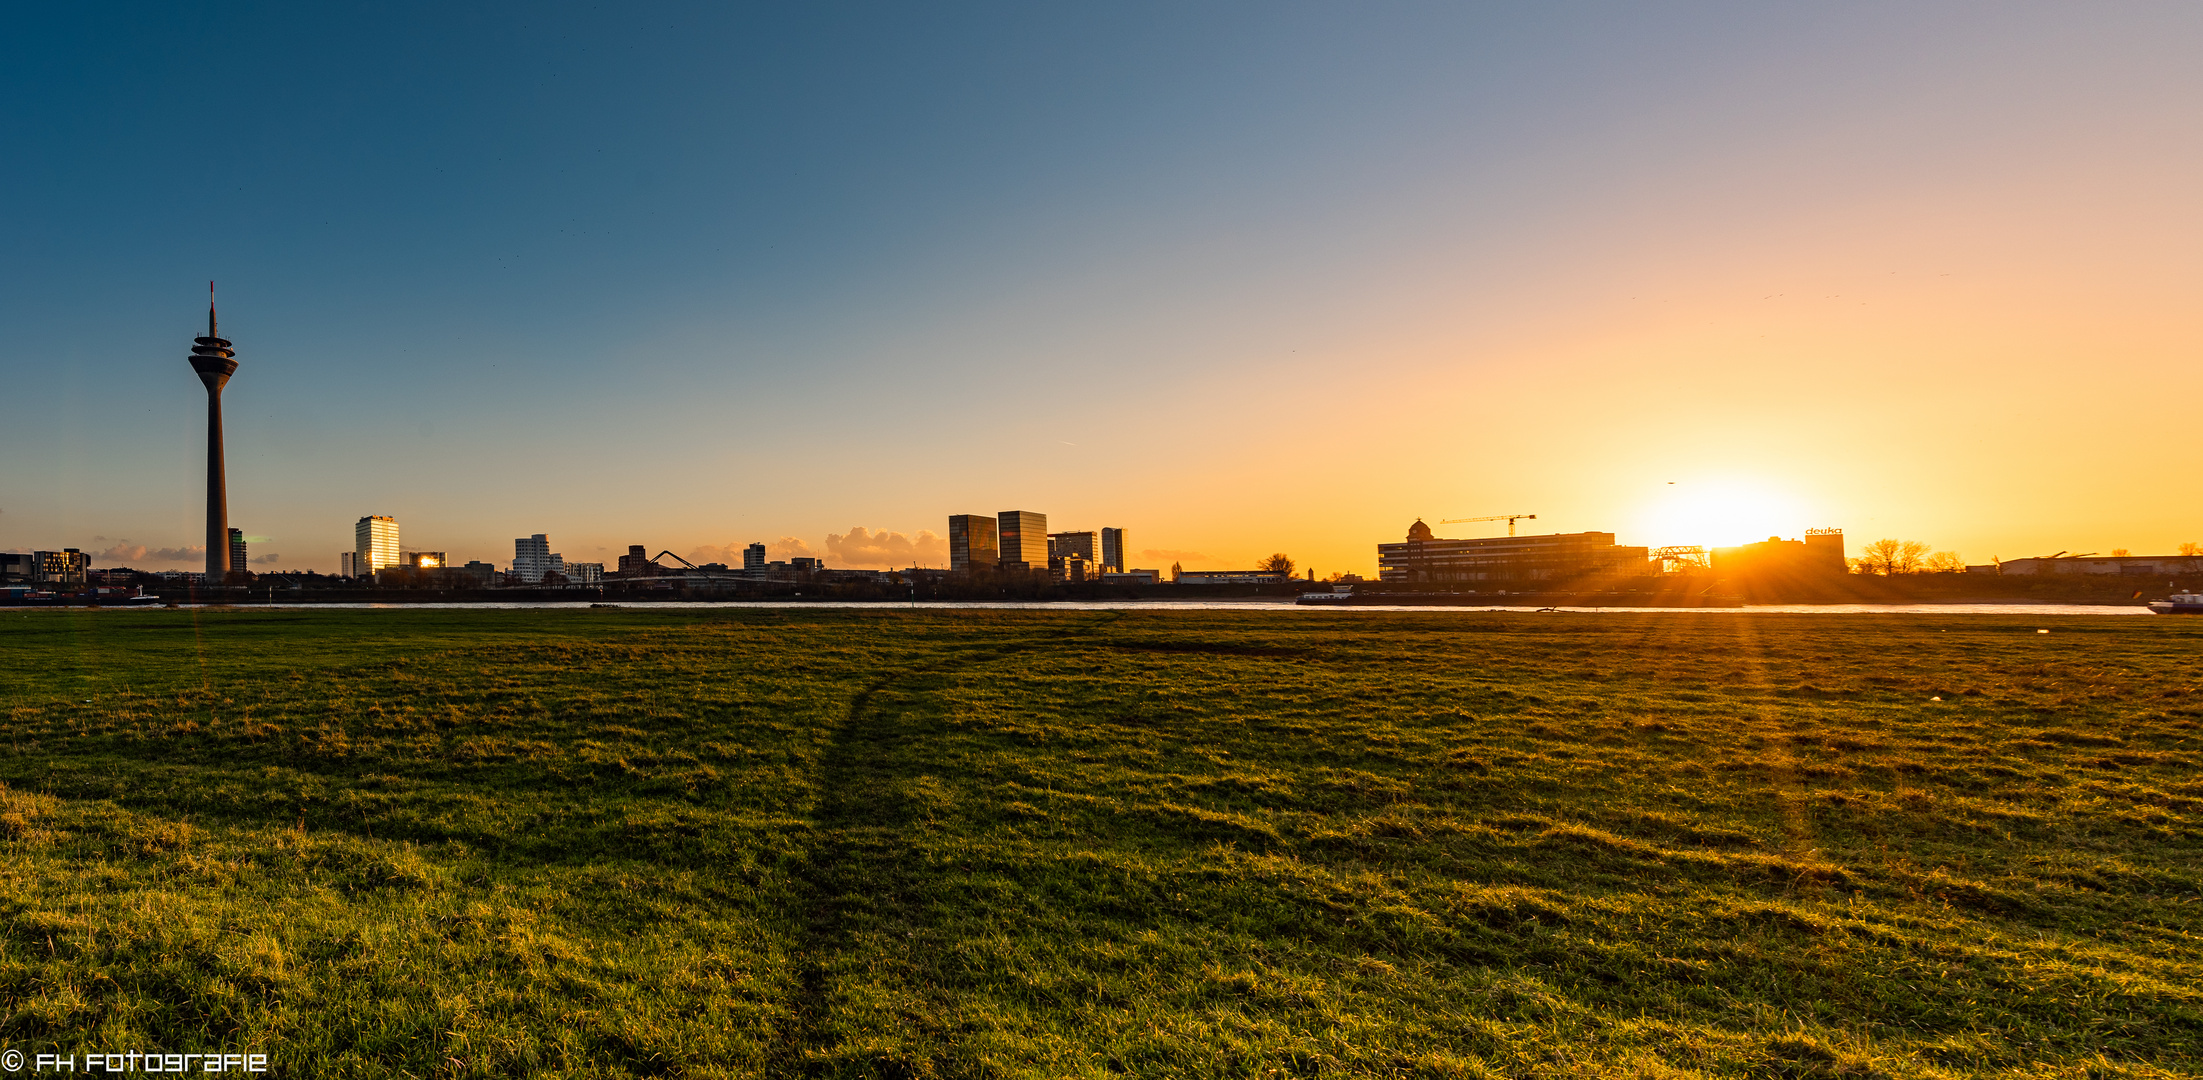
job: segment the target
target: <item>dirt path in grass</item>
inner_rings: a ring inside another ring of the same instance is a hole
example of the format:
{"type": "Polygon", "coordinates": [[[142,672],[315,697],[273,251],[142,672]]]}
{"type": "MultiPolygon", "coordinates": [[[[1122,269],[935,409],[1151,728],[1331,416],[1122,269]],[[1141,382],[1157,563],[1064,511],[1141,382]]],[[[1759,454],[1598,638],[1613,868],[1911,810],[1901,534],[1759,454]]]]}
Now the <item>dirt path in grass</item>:
{"type": "Polygon", "coordinates": [[[936,662],[881,675],[856,694],[822,761],[821,794],[813,819],[817,845],[797,873],[801,931],[797,949],[798,985],[782,1040],[790,1075],[912,1077],[957,1076],[975,1073],[978,1063],[957,1060],[955,1031],[958,1003],[941,991],[927,951],[929,879],[945,869],[911,853],[910,836],[932,827],[924,794],[929,774],[926,744],[944,729],[938,710],[884,708],[882,699],[905,699],[947,686],[953,676],[1001,661],[1074,643],[1119,620],[1122,613],[1111,612],[1040,636],[1000,642],[936,662]]]}

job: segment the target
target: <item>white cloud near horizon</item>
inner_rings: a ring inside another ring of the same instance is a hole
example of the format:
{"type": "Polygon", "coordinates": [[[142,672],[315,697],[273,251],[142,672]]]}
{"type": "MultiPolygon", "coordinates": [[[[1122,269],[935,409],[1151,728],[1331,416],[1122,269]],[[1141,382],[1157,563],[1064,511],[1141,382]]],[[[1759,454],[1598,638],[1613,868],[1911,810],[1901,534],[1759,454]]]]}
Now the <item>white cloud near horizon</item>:
{"type": "MultiPolygon", "coordinates": [[[[150,569],[177,564],[203,564],[205,559],[205,546],[155,548],[131,543],[125,538],[103,550],[92,553],[95,568],[129,567],[135,569],[150,569]]],[[[94,540],[105,540],[104,536],[94,540]]]]}
{"type": "Polygon", "coordinates": [[[915,537],[892,531],[871,532],[860,525],[843,534],[829,534],[826,540],[827,566],[835,568],[865,568],[902,569],[915,566],[946,567],[950,558],[946,539],[928,530],[920,530],[915,537]]]}

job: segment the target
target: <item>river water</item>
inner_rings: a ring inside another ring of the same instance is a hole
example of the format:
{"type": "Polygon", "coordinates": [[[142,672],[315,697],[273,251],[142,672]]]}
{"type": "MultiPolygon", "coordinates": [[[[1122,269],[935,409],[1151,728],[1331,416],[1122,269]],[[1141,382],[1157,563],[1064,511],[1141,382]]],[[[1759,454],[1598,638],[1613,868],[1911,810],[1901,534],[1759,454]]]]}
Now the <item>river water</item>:
{"type": "MultiPolygon", "coordinates": [[[[630,610],[679,609],[984,609],[1044,611],[1262,611],[1292,613],[1418,612],[1423,613],[1501,612],[1524,614],[1565,613],[1687,613],[1707,615],[1794,614],[2000,615],[2037,617],[2151,615],[2149,608],[2139,605],[2008,604],[1805,604],[1694,608],[1459,605],[1298,605],[1288,598],[1214,601],[1071,601],[1038,603],[755,600],[747,601],[625,601],[601,606],[630,610]]],[[[318,609],[503,609],[588,610],[600,603],[573,602],[237,604],[238,608],[318,609]]]]}

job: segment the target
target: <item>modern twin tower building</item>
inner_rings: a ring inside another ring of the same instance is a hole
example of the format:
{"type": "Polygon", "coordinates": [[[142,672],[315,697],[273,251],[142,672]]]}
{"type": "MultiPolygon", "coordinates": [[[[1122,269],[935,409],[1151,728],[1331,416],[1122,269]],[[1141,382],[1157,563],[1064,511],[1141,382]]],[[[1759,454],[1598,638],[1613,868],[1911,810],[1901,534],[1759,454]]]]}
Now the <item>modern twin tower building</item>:
{"type": "Polygon", "coordinates": [[[195,338],[189,361],[207,390],[207,461],[206,576],[210,584],[221,584],[231,570],[231,547],[227,519],[225,470],[221,402],[222,389],[238,367],[230,342],[219,337],[213,295],[213,285],[210,281],[208,329],[206,336],[195,338]]]}

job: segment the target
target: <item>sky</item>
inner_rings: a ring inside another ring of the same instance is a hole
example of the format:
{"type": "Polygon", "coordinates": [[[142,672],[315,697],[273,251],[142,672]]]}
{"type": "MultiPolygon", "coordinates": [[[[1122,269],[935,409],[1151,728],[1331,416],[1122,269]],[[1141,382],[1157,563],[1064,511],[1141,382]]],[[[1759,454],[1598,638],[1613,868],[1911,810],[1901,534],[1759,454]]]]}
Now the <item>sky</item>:
{"type": "MultiPolygon", "coordinates": [[[[240,368],[224,394],[231,523],[250,535],[257,569],[334,569],[361,515],[396,516],[405,547],[509,564],[514,538],[543,532],[569,561],[612,561],[630,545],[719,560],[755,541],[840,566],[944,565],[948,515],[1037,509],[1055,529],[1125,528],[1134,566],[1237,567],[1282,551],[1308,569],[1364,573],[1412,521],[1536,513],[1523,532],[1612,531],[1623,544],[1724,544],[1837,526],[1852,546],[1897,536],[1981,562],[2062,552],[2166,553],[2203,535],[2195,494],[2203,381],[2203,9],[2191,4],[1121,4],[1097,5],[48,5],[11,14],[11,63],[0,71],[0,318],[0,550],[77,547],[143,570],[202,566],[205,396],[185,360],[212,279],[240,368]]],[[[1499,535],[1505,522],[1467,522],[1439,535],[1499,535]]]]}

